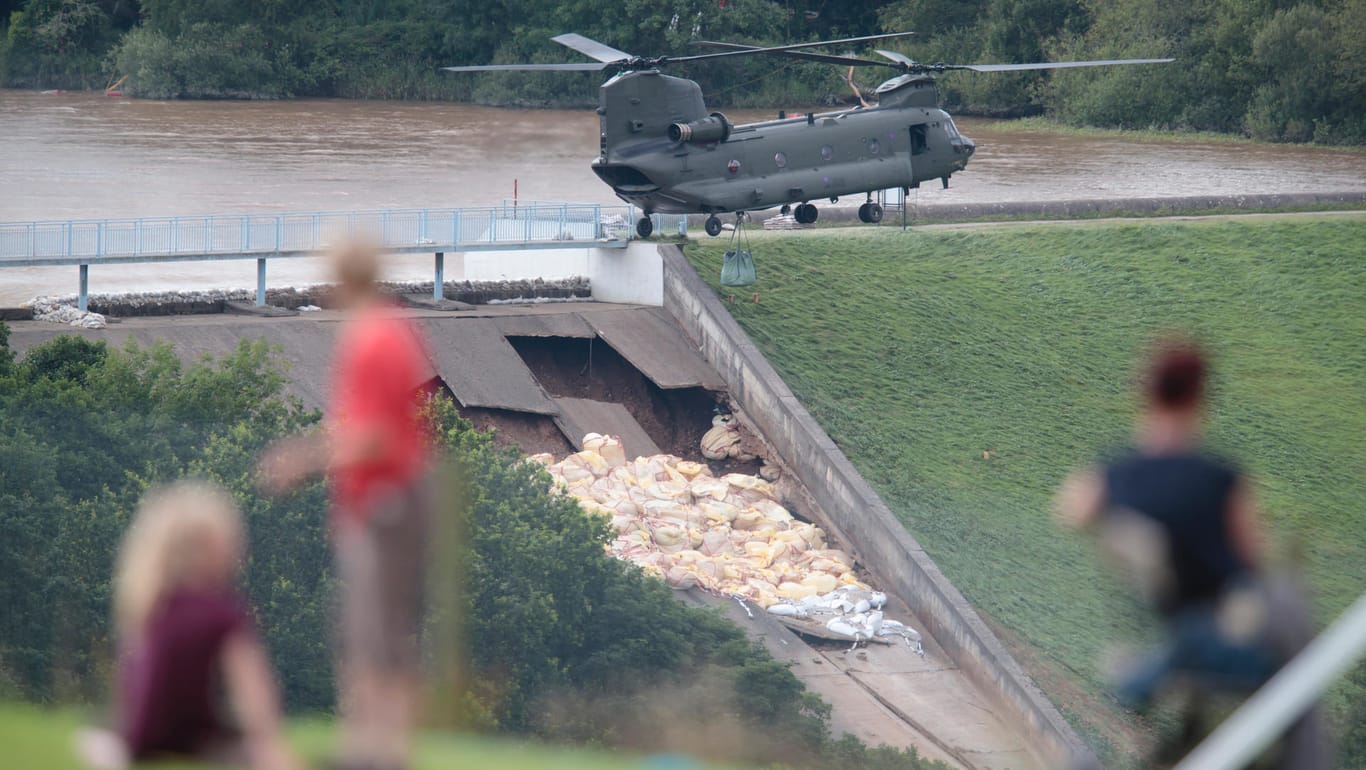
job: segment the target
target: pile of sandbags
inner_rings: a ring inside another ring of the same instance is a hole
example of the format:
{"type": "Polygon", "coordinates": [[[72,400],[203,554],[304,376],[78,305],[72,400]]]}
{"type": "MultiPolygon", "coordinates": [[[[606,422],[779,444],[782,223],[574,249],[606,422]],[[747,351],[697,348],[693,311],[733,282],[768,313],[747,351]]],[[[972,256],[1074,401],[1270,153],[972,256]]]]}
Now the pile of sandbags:
{"type": "Polygon", "coordinates": [[[576,498],[586,511],[609,518],[617,535],[609,547],[614,555],[634,562],[679,590],[698,586],[712,592],[739,597],[765,608],[829,594],[842,587],[870,590],[854,575],[852,558],[845,552],[827,547],[823,530],[813,524],[799,521],[777,501],[775,487],[761,478],[737,473],[714,478],[707,465],[664,454],[628,460],[618,438],[591,433],[584,438],[584,450],[557,461],[550,454],[534,455],[531,459],[544,465],[562,492],[576,498]]]}

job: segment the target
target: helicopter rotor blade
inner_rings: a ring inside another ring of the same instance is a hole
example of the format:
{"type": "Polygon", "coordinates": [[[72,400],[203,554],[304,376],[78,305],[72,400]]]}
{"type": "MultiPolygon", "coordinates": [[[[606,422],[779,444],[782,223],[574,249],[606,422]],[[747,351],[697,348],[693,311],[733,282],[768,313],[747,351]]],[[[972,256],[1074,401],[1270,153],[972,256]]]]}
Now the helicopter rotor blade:
{"type": "MultiPolygon", "coordinates": [[[[780,51],[771,53],[805,60],[850,66],[865,66],[894,67],[895,65],[880,61],[855,57],[814,53],[805,51],[780,51]]],[[[695,41],[693,45],[719,48],[729,50],[761,50],[760,47],[733,43],[706,41],[695,41]]]]}
{"type": "Polygon", "coordinates": [[[608,63],[566,63],[481,65],[442,67],[444,71],[461,72],[529,71],[557,71],[580,72],[600,71],[606,68],[608,63]]]}
{"type": "Polygon", "coordinates": [[[758,54],[777,54],[809,48],[860,43],[911,36],[914,32],[900,32],[858,37],[770,47],[746,47],[713,53],[674,57],[666,57],[664,61],[673,63],[758,54]]]}
{"type": "Polygon", "coordinates": [[[916,65],[916,62],[908,57],[898,52],[891,51],[880,49],[875,49],[876,53],[901,65],[912,67],[916,65]]]}
{"type": "Polygon", "coordinates": [[[1149,59],[1100,60],[1086,61],[1029,63],[1021,64],[983,64],[961,65],[943,65],[947,69],[959,69],[980,72],[1026,71],[1121,65],[1167,63],[1174,62],[1175,58],[1157,58],[1149,59]]]}
{"type": "Polygon", "coordinates": [[[576,33],[566,33],[551,38],[551,40],[574,50],[600,62],[609,63],[633,59],[632,55],[576,33]]]}

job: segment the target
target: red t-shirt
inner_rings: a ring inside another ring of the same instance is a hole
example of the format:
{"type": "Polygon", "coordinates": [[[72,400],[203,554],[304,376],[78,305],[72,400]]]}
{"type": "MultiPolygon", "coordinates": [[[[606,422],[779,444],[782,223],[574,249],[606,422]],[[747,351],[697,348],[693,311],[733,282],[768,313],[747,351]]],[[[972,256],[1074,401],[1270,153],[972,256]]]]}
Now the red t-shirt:
{"type": "Polygon", "coordinates": [[[386,488],[410,484],[423,472],[429,453],[426,427],[420,415],[419,394],[432,373],[418,329],[387,306],[366,309],[345,325],[337,342],[329,419],[333,440],[341,443],[344,456],[350,453],[346,445],[378,430],[385,450],[381,458],[336,469],[331,476],[335,525],[363,523],[374,495],[386,488]]]}
{"type": "Polygon", "coordinates": [[[238,632],[255,633],[242,602],[234,593],[225,590],[181,589],[164,598],[153,613],[136,647],[125,651],[120,661],[119,684],[120,731],[132,758],[139,760],[166,754],[195,754],[205,749],[213,741],[225,739],[227,731],[220,719],[219,694],[222,649],[227,639],[238,632]]]}

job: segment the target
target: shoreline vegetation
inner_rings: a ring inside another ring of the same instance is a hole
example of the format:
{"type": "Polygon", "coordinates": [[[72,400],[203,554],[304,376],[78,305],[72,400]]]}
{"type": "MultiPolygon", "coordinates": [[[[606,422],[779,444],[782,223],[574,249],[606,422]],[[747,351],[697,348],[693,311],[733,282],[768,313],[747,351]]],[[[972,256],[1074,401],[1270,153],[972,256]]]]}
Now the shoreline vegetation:
{"type": "MultiPolygon", "coordinates": [[[[35,89],[101,89],[125,77],[124,93],[147,98],[266,99],[317,97],[458,101],[509,107],[591,107],[595,105],[600,73],[501,73],[456,75],[439,69],[452,64],[581,61],[583,57],[548,40],[554,34],[572,30],[639,55],[695,53],[698,40],[727,40],[764,45],[915,29],[917,37],[892,45],[921,61],[965,63],[1160,57],[1176,57],[1175,64],[1006,74],[948,73],[939,79],[943,107],[963,116],[1017,117],[1076,130],[1192,131],[1215,142],[1237,137],[1346,146],[1366,143],[1366,16],[1366,0],[1300,0],[1284,3],[1248,3],[1243,0],[1196,0],[1175,9],[1160,0],[881,0],[855,4],[760,0],[672,0],[629,9],[601,0],[564,4],[546,0],[334,0],[323,4],[294,0],[0,0],[0,87],[35,89]]],[[[855,100],[841,68],[793,60],[755,57],[672,67],[670,73],[698,80],[710,106],[732,108],[848,104],[855,100]]],[[[892,69],[855,72],[858,86],[867,93],[892,69]]]]}

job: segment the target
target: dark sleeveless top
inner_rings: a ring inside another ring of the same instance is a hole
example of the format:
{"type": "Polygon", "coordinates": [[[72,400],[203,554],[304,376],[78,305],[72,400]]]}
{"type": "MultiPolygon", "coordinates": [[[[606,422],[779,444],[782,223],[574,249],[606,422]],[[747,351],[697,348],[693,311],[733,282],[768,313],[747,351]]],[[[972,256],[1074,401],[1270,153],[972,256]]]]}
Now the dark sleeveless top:
{"type": "Polygon", "coordinates": [[[1214,601],[1233,579],[1248,569],[1236,552],[1229,536],[1227,510],[1240,474],[1233,468],[1216,458],[1196,453],[1155,456],[1134,453],[1111,463],[1104,469],[1105,501],[1107,511],[1126,510],[1154,521],[1168,537],[1169,565],[1175,576],[1174,594],[1159,598],[1159,610],[1169,615],[1192,605],[1214,601]]]}

